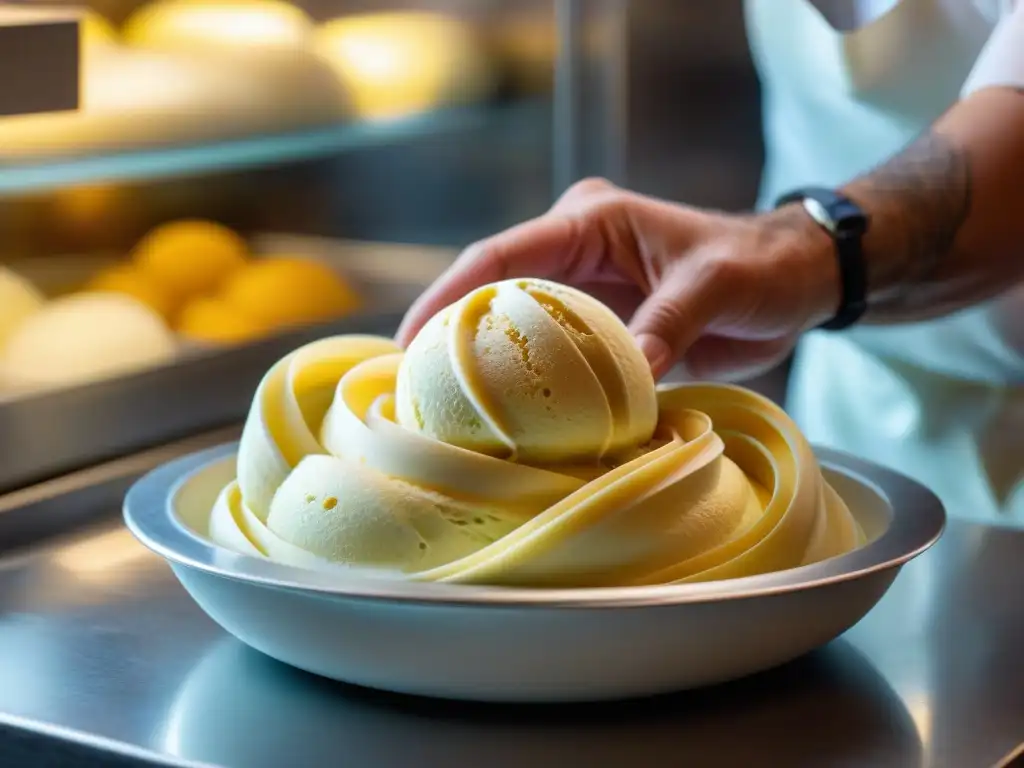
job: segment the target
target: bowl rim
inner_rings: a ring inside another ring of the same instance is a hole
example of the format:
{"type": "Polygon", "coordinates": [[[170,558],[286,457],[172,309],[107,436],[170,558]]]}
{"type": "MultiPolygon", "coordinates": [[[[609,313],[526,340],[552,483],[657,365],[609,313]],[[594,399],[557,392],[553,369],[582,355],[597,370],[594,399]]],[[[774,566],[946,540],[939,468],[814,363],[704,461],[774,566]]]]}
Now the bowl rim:
{"type": "Polygon", "coordinates": [[[126,526],[139,542],[175,567],[183,567],[238,582],[325,598],[443,606],[472,606],[492,608],[635,608],[707,603],[791,593],[856,580],[903,565],[933,546],[945,530],[946,514],[940,499],[924,486],[906,476],[835,449],[815,446],[815,452],[820,466],[869,487],[890,505],[891,523],[882,535],[857,550],[820,562],[766,574],[700,583],[584,588],[534,588],[452,584],[365,576],[355,572],[310,570],[230,551],[198,535],[181,523],[174,511],[174,501],[181,488],[199,473],[237,453],[237,441],[195,452],[165,463],[138,479],[127,492],[122,510],[126,526]]]}

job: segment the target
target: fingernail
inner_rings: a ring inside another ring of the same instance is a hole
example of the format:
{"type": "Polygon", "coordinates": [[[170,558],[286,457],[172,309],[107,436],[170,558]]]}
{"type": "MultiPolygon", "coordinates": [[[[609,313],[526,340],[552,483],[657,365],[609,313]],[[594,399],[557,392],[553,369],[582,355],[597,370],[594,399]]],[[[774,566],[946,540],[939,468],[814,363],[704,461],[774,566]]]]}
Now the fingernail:
{"type": "Polygon", "coordinates": [[[638,345],[648,362],[655,376],[660,376],[668,366],[671,355],[671,350],[667,343],[659,337],[652,334],[639,334],[636,339],[638,345]]]}

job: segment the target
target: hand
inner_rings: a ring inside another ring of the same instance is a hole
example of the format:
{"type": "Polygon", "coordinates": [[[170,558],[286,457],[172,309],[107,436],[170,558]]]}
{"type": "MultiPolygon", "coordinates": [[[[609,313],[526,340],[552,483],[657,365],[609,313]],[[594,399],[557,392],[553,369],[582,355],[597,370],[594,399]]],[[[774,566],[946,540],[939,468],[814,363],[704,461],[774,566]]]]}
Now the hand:
{"type": "Polygon", "coordinates": [[[831,317],[839,303],[839,282],[831,240],[798,205],[758,216],[736,216],[685,207],[622,190],[602,180],[585,180],[573,186],[546,214],[470,246],[440,278],[411,307],[396,337],[404,347],[433,314],[482,284],[517,277],[545,278],[576,286],[608,304],[629,326],[658,378],[679,361],[693,379],[735,379],[751,377],[774,366],[788,355],[801,332],[831,317]]]}

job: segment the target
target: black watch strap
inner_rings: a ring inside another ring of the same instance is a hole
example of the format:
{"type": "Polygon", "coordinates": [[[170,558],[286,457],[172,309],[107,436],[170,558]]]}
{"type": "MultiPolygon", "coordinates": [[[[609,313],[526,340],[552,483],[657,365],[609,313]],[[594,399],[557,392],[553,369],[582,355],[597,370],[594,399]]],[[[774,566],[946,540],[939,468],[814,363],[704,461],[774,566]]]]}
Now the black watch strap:
{"type": "Polygon", "coordinates": [[[847,328],[859,320],[867,308],[867,271],[862,244],[862,237],[868,231],[869,218],[859,206],[848,198],[830,189],[810,187],[795,190],[779,198],[776,207],[798,202],[817,223],[830,234],[834,242],[841,284],[841,294],[840,303],[834,316],[819,327],[825,330],[839,330],[847,328]]]}

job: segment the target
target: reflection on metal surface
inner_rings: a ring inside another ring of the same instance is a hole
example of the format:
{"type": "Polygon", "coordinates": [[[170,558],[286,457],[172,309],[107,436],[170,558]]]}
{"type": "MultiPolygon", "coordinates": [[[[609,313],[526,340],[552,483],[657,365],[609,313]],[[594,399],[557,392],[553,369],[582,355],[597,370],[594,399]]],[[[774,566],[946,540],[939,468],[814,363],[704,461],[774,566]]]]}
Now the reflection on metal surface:
{"type": "MultiPolygon", "coordinates": [[[[407,765],[415,758],[421,764],[563,765],[582,754],[594,765],[695,760],[698,764],[727,765],[778,756],[777,764],[976,765],[995,744],[976,741],[972,761],[950,762],[939,751],[923,762],[922,746],[909,709],[885,682],[874,654],[842,642],[781,670],[709,691],[632,704],[563,708],[472,707],[378,695],[322,681],[264,658],[221,633],[194,607],[159,561],[150,557],[137,563],[135,586],[122,595],[97,586],[99,601],[53,610],[38,604],[28,624],[7,613],[0,622],[0,643],[8,648],[0,661],[5,680],[16,664],[32,664],[37,676],[36,696],[26,698],[24,690],[0,689],[0,711],[83,730],[198,761],[234,766],[314,765],[343,754],[356,764],[407,765]],[[800,722],[800,739],[792,734],[792,724],[800,722]]],[[[877,646],[899,643],[898,630],[878,633],[877,646]]],[[[949,691],[951,705],[964,710],[974,703],[949,691]]],[[[43,557],[21,574],[30,579],[48,564],[43,557]]],[[[942,694],[942,688],[923,691],[922,708],[942,694]]],[[[926,554],[919,567],[937,568],[937,560],[926,554]]],[[[946,722],[967,743],[973,734],[946,722]]]]}
{"type": "Polygon", "coordinates": [[[1017,658],[1024,643],[1024,611],[1019,600],[1020,584],[1024,582],[1024,532],[955,523],[932,552],[922,559],[929,567],[908,567],[876,610],[848,634],[850,640],[866,651],[905,702],[928,701],[928,717],[926,765],[960,766],[989,765],[1024,739],[1024,673],[1017,658]]]}
{"type": "Polygon", "coordinates": [[[926,693],[921,692],[916,694],[904,696],[904,703],[917,731],[918,738],[923,745],[930,745],[932,737],[932,718],[931,705],[926,693]]]}
{"type": "Polygon", "coordinates": [[[183,440],[75,472],[49,482],[24,488],[18,491],[0,496],[0,538],[7,552],[34,543],[41,537],[75,528],[118,505],[130,485],[137,477],[181,453],[204,448],[238,437],[241,427],[230,427],[198,435],[183,440]],[[67,503],[70,496],[75,498],[75,504],[67,503]]]}
{"type": "Polygon", "coordinates": [[[144,558],[144,553],[139,551],[127,530],[112,529],[66,546],[56,551],[52,557],[54,564],[68,571],[77,579],[105,582],[119,579],[121,574],[125,573],[125,568],[144,558]]]}
{"type": "Polygon", "coordinates": [[[892,754],[912,765],[920,750],[906,711],[866,658],[844,642],[778,670],[709,691],[618,704],[575,707],[474,705],[420,700],[371,692],[320,680],[267,659],[231,638],[212,645],[184,678],[165,719],[162,746],[170,754],[225,766],[324,765],[339,762],[373,766],[444,765],[539,766],[704,765],[814,765],[849,764],[894,765],[892,754]],[[795,723],[803,724],[798,737],[791,731],[795,723]]]}
{"type": "MultiPolygon", "coordinates": [[[[82,745],[75,764],[93,764],[101,753],[132,757],[116,764],[212,764],[242,768],[329,764],[537,766],[592,765],[858,765],[933,768],[1010,765],[1024,736],[1024,672],[1018,657],[1024,642],[1024,608],[1018,596],[1024,579],[1024,533],[953,522],[938,545],[906,567],[879,606],[837,643],[778,670],[708,690],[636,702],[603,705],[528,707],[464,705],[383,695],[325,681],[274,662],[227,636],[196,607],[163,562],[129,539],[118,521],[119,496],[108,482],[90,495],[78,490],[49,508],[48,525],[34,529],[36,549],[12,553],[6,535],[0,535],[0,730],[0,765],[15,765],[11,731],[41,733],[32,755],[66,754],[68,740],[82,745]],[[106,565],[118,578],[69,581],[63,563],[120,538],[137,556],[106,565]],[[74,533],[66,525],[90,518],[98,527],[74,533]]],[[[44,487],[35,491],[40,500],[55,498],[44,487]]]]}
{"type": "Polygon", "coordinates": [[[1024,764],[1024,743],[1022,743],[994,765],[993,768],[1018,768],[1024,764]]]}

